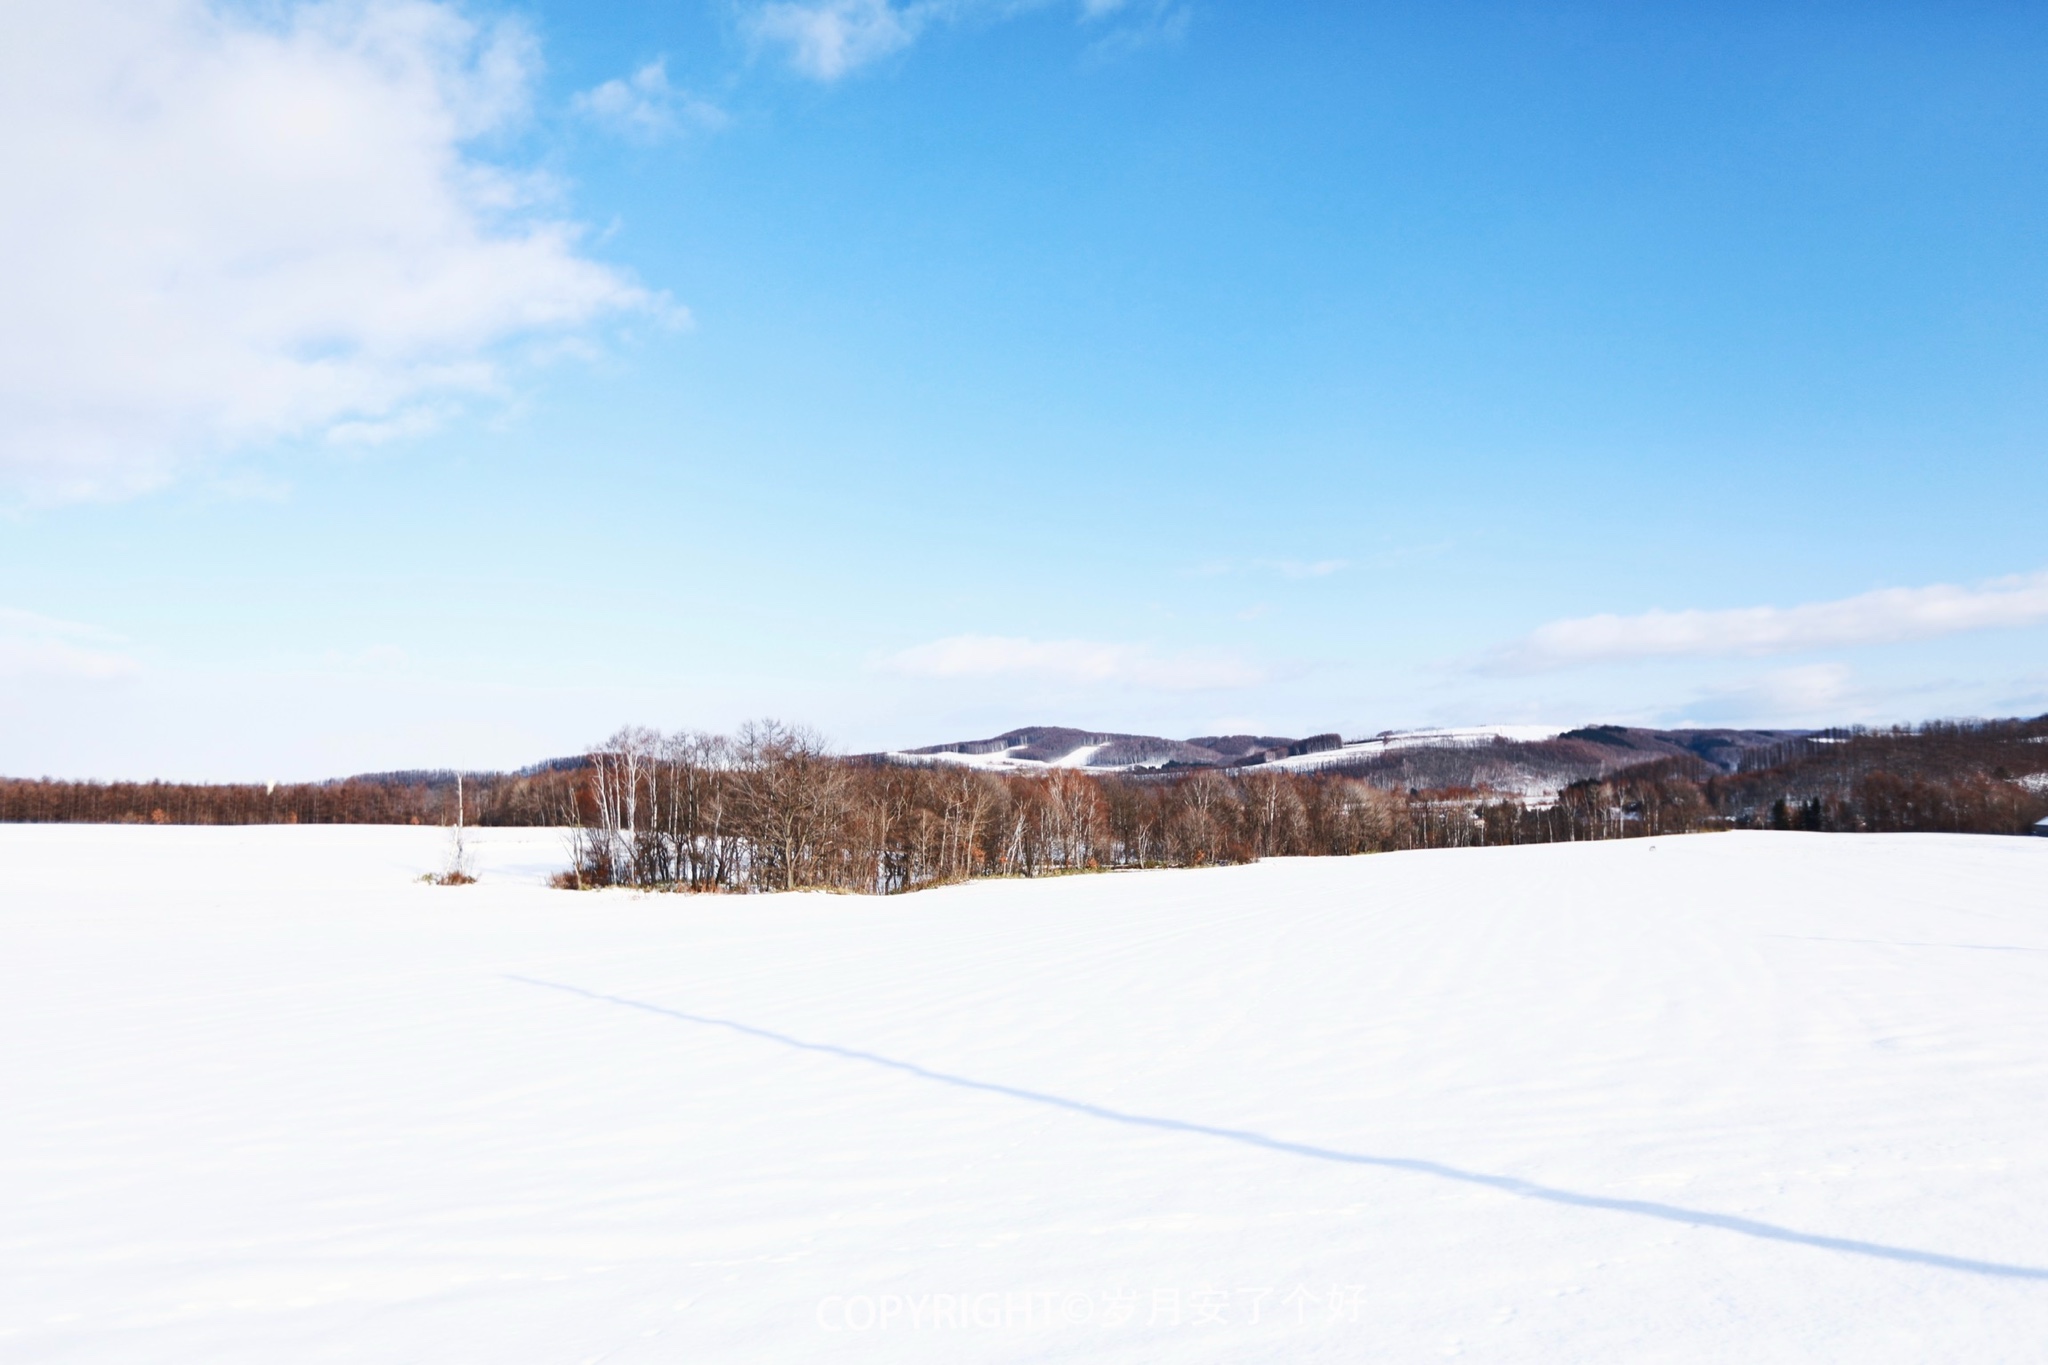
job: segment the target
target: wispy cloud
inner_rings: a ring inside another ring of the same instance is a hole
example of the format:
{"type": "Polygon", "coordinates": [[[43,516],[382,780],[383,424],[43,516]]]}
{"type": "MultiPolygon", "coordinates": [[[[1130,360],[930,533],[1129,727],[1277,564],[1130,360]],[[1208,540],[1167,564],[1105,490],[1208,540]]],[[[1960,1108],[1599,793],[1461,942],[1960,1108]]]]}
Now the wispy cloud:
{"type": "Polygon", "coordinates": [[[851,71],[907,47],[932,18],[953,7],[928,4],[894,5],[888,0],[782,0],[761,6],[753,15],[752,28],[757,39],[786,48],[791,64],[802,73],[820,81],[832,82],[851,71]]]}
{"type": "Polygon", "coordinates": [[[28,211],[0,215],[0,478],[40,500],[118,495],[154,486],[213,456],[269,442],[387,425],[426,404],[505,394],[514,366],[508,348],[524,339],[576,332],[607,316],[663,308],[660,300],[586,253],[582,227],[551,211],[546,178],[484,160],[477,142],[524,119],[539,62],[535,40],[515,22],[479,22],[446,0],[286,1],[252,7],[220,0],[73,0],[70,4],[0,6],[0,180],[28,211]]]}
{"type": "Polygon", "coordinates": [[[1252,687],[1267,680],[1268,672],[1231,655],[1201,653],[1161,654],[1146,646],[1077,640],[1038,641],[1026,638],[967,634],[950,637],[903,650],[879,661],[884,670],[911,676],[947,679],[1012,677],[1039,678],[1079,684],[1120,685],[1167,691],[1202,691],[1252,687]]]}
{"type": "Polygon", "coordinates": [[[675,133],[686,127],[716,129],[728,122],[725,113],[713,104],[670,84],[664,59],[656,59],[626,77],[612,79],[574,97],[573,107],[591,120],[620,134],[652,141],[675,133]]]}
{"type": "Polygon", "coordinates": [[[97,628],[13,608],[0,608],[0,678],[40,677],[89,681],[104,681],[130,676],[140,671],[134,658],[97,646],[117,638],[97,628]]]}
{"type": "Polygon", "coordinates": [[[2048,571],[1994,580],[1971,587],[1948,585],[1881,590],[1841,599],[1781,608],[1768,606],[1722,610],[1652,611],[1635,615],[1600,615],[1556,621],[1487,654],[1478,663],[1479,672],[1528,673],[1593,664],[1659,658],[1768,655],[1819,649],[1902,642],[1986,629],[2027,626],[2048,621],[2048,571]]]}
{"type": "Polygon", "coordinates": [[[783,49],[795,70],[827,83],[912,45],[928,28],[975,19],[998,20],[1033,11],[1069,8],[1094,35],[1089,51],[1103,56],[1177,40],[1187,28],[1187,8],[1172,0],[1035,0],[790,0],[770,0],[753,8],[746,23],[756,41],[783,49]]]}
{"type": "Polygon", "coordinates": [[[1094,21],[1115,20],[1099,24],[1103,31],[1090,46],[1090,55],[1098,59],[1112,59],[1148,48],[1177,42],[1184,38],[1190,19],[1190,7],[1175,0],[1083,0],[1083,20],[1094,21]]]}

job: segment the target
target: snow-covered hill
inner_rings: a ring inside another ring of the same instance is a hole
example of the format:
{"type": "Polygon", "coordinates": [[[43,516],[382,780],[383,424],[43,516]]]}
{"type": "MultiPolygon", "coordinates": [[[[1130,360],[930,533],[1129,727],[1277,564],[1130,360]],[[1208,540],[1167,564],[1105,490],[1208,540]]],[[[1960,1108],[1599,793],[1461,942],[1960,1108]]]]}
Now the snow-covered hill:
{"type": "Polygon", "coordinates": [[[1719,729],[1662,730],[1606,725],[1568,729],[1553,725],[1507,724],[1384,732],[1348,741],[1333,733],[1301,739],[1256,735],[1206,736],[1184,740],[1053,727],[1024,727],[988,739],[935,745],[871,756],[891,762],[964,765],[995,772],[1041,773],[1058,768],[1084,768],[1090,771],[1152,773],[1201,768],[1339,773],[1388,789],[1469,789],[1533,801],[1548,800],[1567,784],[1661,759],[1695,760],[1731,773],[1760,751],[1779,749],[1808,732],[1719,729]]]}
{"type": "Polygon", "coordinates": [[[1345,742],[1334,732],[1302,739],[1251,735],[1203,736],[1184,740],[1051,726],[1022,727],[988,739],[947,743],[885,753],[879,756],[898,762],[940,762],[1000,771],[1042,771],[1053,768],[1085,768],[1096,771],[1143,771],[1174,767],[1231,767],[1275,763],[1301,769],[1324,766],[1346,754],[1355,759],[1380,754],[1391,748],[1456,747],[1501,740],[1534,741],[1555,737],[1564,727],[1518,725],[1386,732],[1368,739],[1345,742]]]}
{"type": "Polygon", "coordinates": [[[1188,766],[1223,766],[1242,761],[1249,754],[1290,747],[1295,741],[1273,737],[1233,736],[1174,740],[1156,736],[1082,730],[1057,726],[1028,726],[987,739],[955,742],[890,752],[881,756],[896,762],[946,763],[997,771],[1023,772],[1065,768],[1086,768],[1100,772],[1188,766]]]}
{"type": "Polygon", "coordinates": [[[1298,771],[1360,763],[1395,751],[1425,748],[1466,748],[1499,743],[1532,744],[1550,740],[1565,732],[1570,727],[1538,725],[1496,725],[1383,732],[1363,739],[1347,741],[1341,747],[1270,759],[1274,765],[1298,771]]]}
{"type": "Polygon", "coordinates": [[[440,832],[420,828],[0,826],[0,1361],[257,1363],[310,1360],[532,1362],[982,1361],[1251,1362],[1465,1359],[1524,1362],[2037,1360],[2048,1323],[2048,839],[1770,834],[1456,851],[970,885],[889,900],[809,895],[721,899],[543,890],[564,855],[557,832],[482,831],[483,882],[444,890],[412,880],[441,860],[440,832]]]}

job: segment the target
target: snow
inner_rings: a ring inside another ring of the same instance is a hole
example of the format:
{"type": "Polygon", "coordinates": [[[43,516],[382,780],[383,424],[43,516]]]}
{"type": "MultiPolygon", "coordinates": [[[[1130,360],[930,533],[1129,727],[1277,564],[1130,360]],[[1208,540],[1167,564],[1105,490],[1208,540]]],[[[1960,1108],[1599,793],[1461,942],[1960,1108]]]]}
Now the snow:
{"type": "Polygon", "coordinates": [[[476,831],[481,883],[442,889],[412,880],[442,861],[441,831],[397,828],[0,827],[0,1362],[746,1362],[779,1360],[1241,1362],[1469,1359],[1524,1362],[2034,1360],[2048,1332],[2048,840],[1750,833],[983,883],[886,900],[817,895],[717,898],[551,892],[540,883],[565,857],[553,831],[476,831]]]}
{"type": "Polygon", "coordinates": [[[1496,739],[1532,743],[1554,738],[1570,727],[1535,725],[1499,725],[1384,732],[1365,739],[1348,741],[1340,748],[1274,760],[1263,766],[1303,771],[1375,757],[1389,751],[1412,748],[1473,746],[1488,744],[1496,739]]]}
{"type": "Polygon", "coordinates": [[[1387,732],[1360,742],[1390,748],[1397,748],[1436,745],[1488,743],[1495,739],[1523,742],[1538,742],[1556,737],[1570,727],[1547,725],[1523,725],[1457,727],[1387,732]]]}
{"type": "Polygon", "coordinates": [[[1038,762],[1019,759],[1013,756],[1028,745],[1018,744],[1002,750],[986,753],[965,753],[954,751],[942,751],[927,753],[913,753],[906,751],[891,751],[883,756],[902,762],[916,764],[948,764],[994,771],[1012,771],[1022,769],[1041,769],[1044,765],[1038,762]]]}
{"type": "MultiPolygon", "coordinates": [[[[1392,750],[1408,748],[1465,746],[1491,743],[1496,738],[1530,743],[1556,737],[1569,727],[1524,724],[1446,728],[1387,732],[1368,738],[1346,742],[1341,748],[1268,761],[1260,767],[1304,771],[1371,757],[1392,750]]],[[[1031,745],[1021,743],[998,752],[970,754],[949,751],[922,753],[895,750],[884,756],[903,762],[954,764],[1001,772],[1044,772],[1055,767],[1089,768],[1099,773],[1159,767],[1160,759],[1146,759],[1123,764],[1092,765],[1095,756],[1108,745],[1099,743],[1080,746],[1050,761],[1017,757],[1031,745]]],[[[1555,788],[1538,783],[1530,789],[1533,795],[1554,795],[1555,788]]]]}
{"type": "Polygon", "coordinates": [[[954,751],[919,752],[893,751],[884,756],[897,761],[914,764],[948,764],[999,772],[1043,772],[1053,766],[1079,766],[1068,762],[1076,756],[1092,754],[1099,746],[1081,746],[1052,763],[1018,757],[1022,751],[1031,747],[1028,743],[1019,743],[1002,750],[985,753],[965,753],[954,751]]]}
{"type": "MultiPolygon", "coordinates": [[[[1081,745],[1052,760],[1031,759],[1019,757],[1022,752],[1032,747],[1029,743],[1020,743],[999,751],[973,754],[950,751],[925,752],[893,751],[884,756],[900,762],[919,764],[950,764],[1000,772],[1028,772],[1043,773],[1053,768],[1086,768],[1100,751],[1108,745],[1104,742],[1081,745]]],[[[1124,771],[1139,764],[1104,765],[1094,771],[1124,771]]]]}

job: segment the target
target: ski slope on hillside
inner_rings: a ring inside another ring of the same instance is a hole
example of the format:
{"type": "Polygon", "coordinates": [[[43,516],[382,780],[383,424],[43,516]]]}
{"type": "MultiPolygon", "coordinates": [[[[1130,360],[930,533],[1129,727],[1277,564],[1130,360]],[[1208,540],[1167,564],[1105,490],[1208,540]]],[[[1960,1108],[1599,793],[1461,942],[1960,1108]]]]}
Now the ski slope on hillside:
{"type": "MultiPolygon", "coordinates": [[[[1157,769],[1165,758],[1150,754],[1123,761],[1106,761],[1102,754],[1113,745],[1086,738],[1086,732],[1066,732],[1076,736],[1065,750],[1047,756],[1043,743],[1024,740],[1000,748],[950,749],[944,747],[888,751],[880,756],[895,762],[963,766],[994,772],[1029,773],[1061,768],[1086,768],[1101,772],[1157,769]],[[1040,756],[1026,756],[1036,749],[1040,756]]],[[[1381,732],[1371,737],[1343,742],[1341,747],[1261,760],[1263,766],[1305,771],[1376,757],[1400,749],[1476,747],[1497,741],[1533,742],[1557,737],[1566,727],[1522,724],[1381,732]]],[[[1143,743],[1166,747],[1177,742],[1149,736],[1126,736],[1143,743]]],[[[998,741],[975,741],[977,747],[998,741]]],[[[1214,754],[1207,761],[1222,763],[1214,754]]],[[[1026,731],[1034,736],[1044,731],[1026,731]]]]}
{"type": "Polygon", "coordinates": [[[1401,749],[1478,746],[1490,744],[1497,740],[1532,743],[1553,738],[1562,733],[1566,727],[1550,725],[1496,725],[1407,731],[1390,731],[1362,739],[1348,741],[1340,748],[1270,760],[1268,765],[1295,771],[1307,771],[1364,760],[1401,749]]]}
{"type": "Polygon", "coordinates": [[[416,828],[0,826],[0,1362],[474,1362],[1043,1361],[2037,1361],[2048,1331],[2048,839],[1752,834],[1408,854],[970,885],[886,900],[817,895],[715,899],[545,890],[565,854],[553,831],[482,831],[482,883],[444,890],[411,880],[441,862],[441,832],[416,828]]]}
{"type": "Polygon", "coordinates": [[[1125,763],[1096,764],[1097,757],[1108,745],[1105,741],[1081,742],[1052,758],[1034,758],[1021,756],[1030,745],[1021,743],[987,752],[964,752],[948,750],[912,750],[888,751],[881,756],[896,763],[967,767],[991,772],[1012,773],[1042,773],[1061,768],[1094,768],[1098,771],[1123,771],[1158,764],[1142,760],[1125,763]]]}

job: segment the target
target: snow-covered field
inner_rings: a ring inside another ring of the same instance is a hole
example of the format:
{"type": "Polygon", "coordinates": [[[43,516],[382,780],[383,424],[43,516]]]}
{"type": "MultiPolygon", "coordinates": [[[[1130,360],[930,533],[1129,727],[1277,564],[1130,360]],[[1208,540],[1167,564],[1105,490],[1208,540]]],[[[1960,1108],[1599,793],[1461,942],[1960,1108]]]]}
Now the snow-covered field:
{"type": "Polygon", "coordinates": [[[1418,854],[976,885],[888,900],[806,895],[724,900],[547,891],[537,883],[564,858],[553,833],[485,832],[481,885],[443,890],[409,880],[441,860],[438,830],[368,828],[204,829],[0,826],[0,1361],[171,1362],[1216,1361],[2038,1361],[2048,1354],[2048,839],[1770,834],[1418,854]]]}
{"type": "Polygon", "coordinates": [[[1271,760],[1267,766],[1302,772],[1373,758],[1392,751],[1416,748],[1474,747],[1492,744],[1496,739],[1529,744],[1555,738],[1566,728],[1553,725],[1496,725],[1486,726],[1385,732],[1363,739],[1347,741],[1341,748],[1271,760]]]}

